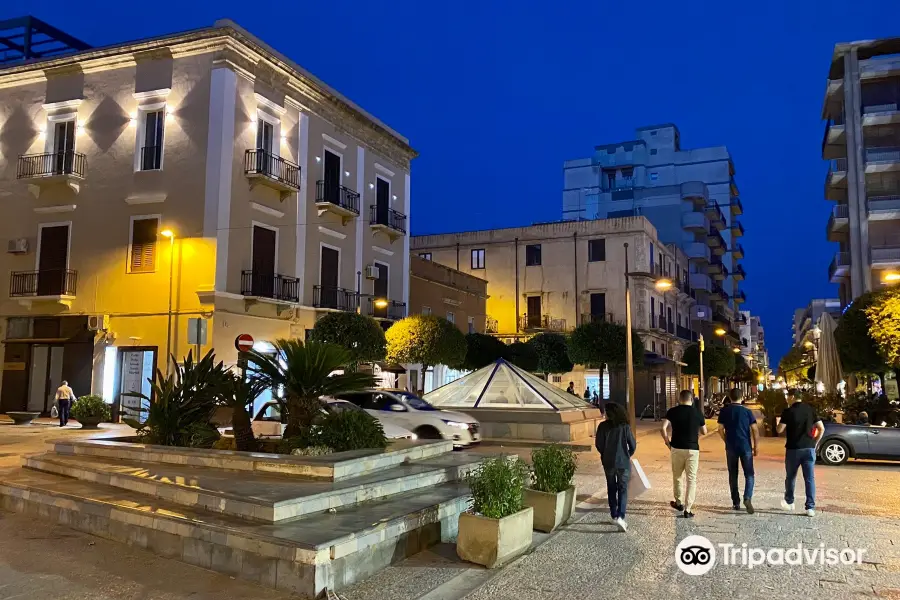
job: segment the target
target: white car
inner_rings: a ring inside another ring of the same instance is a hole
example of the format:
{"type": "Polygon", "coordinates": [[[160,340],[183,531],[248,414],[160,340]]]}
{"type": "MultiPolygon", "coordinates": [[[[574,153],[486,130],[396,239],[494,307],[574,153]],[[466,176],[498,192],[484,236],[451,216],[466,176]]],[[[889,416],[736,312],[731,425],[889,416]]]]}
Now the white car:
{"type": "MultiPolygon", "coordinates": [[[[254,436],[258,438],[280,439],[286,427],[286,423],[282,416],[281,406],[275,401],[265,403],[258,411],[251,424],[254,436]]],[[[414,440],[418,438],[414,433],[375,415],[375,417],[382,425],[387,440],[414,440]]],[[[354,404],[346,401],[330,399],[323,399],[323,412],[337,412],[347,410],[353,410],[357,411],[362,409],[354,404]]],[[[233,431],[231,427],[220,428],[220,434],[226,437],[233,437],[233,431]]]]}
{"type": "Polygon", "coordinates": [[[479,443],[481,439],[480,426],[477,420],[464,413],[449,411],[438,409],[416,395],[401,389],[373,389],[364,391],[339,394],[336,398],[349,401],[365,409],[370,414],[383,421],[387,421],[412,431],[421,439],[440,439],[451,440],[457,448],[479,443]]]}

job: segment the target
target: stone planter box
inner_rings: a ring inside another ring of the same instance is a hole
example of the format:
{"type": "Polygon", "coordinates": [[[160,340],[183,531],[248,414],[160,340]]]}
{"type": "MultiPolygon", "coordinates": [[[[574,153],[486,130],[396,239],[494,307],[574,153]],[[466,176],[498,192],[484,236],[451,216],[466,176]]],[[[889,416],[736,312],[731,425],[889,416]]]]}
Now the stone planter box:
{"type": "Polygon", "coordinates": [[[84,417],[80,419],[76,419],[81,425],[83,429],[98,429],[99,425],[102,421],[102,417],[84,417]]]}
{"type": "Polygon", "coordinates": [[[39,412],[8,411],[6,414],[11,418],[12,418],[15,425],[26,425],[31,423],[35,419],[40,416],[39,412]]]}
{"type": "Polygon", "coordinates": [[[550,533],[560,525],[565,523],[573,516],[576,502],[576,487],[571,487],[564,491],[554,494],[526,488],[524,500],[525,505],[534,508],[534,530],[550,533]]]}
{"type": "Polygon", "coordinates": [[[461,559],[490,568],[501,566],[520,555],[531,547],[534,510],[529,507],[521,511],[498,520],[467,513],[460,513],[457,542],[457,554],[461,559]]]}

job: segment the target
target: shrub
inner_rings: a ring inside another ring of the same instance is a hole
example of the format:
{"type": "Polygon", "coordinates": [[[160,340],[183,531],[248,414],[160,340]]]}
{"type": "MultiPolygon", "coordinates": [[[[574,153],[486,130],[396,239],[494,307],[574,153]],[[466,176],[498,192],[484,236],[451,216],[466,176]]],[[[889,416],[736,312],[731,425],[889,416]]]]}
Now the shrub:
{"type": "Polygon", "coordinates": [[[322,445],[321,440],[321,427],[317,426],[313,426],[301,430],[300,434],[283,439],[278,442],[276,448],[276,453],[281,454],[291,454],[296,450],[322,445]]]}
{"type": "Polygon", "coordinates": [[[524,489],[530,473],[527,465],[517,457],[512,460],[505,457],[498,457],[483,461],[479,467],[467,475],[466,480],[471,489],[472,499],[472,511],[487,518],[500,519],[522,511],[524,499],[524,489]]]}
{"type": "Polygon", "coordinates": [[[781,414],[787,406],[785,394],[782,390],[768,389],[760,392],[758,398],[761,410],[765,418],[766,425],[771,435],[775,435],[776,427],[776,417],[781,414]]]}
{"type": "Polygon", "coordinates": [[[387,441],[381,423],[364,411],[351,410],[331,413],[322,420],[319,444],[332,448],[336,452],[364,449],[378,449],[387,447],[387,441]]]}
{"type": "Polygon", "coordinates": [[[109,421],[111,418],[111,410],[109,405],[105,403],[101,397],[96,395],[86,395],[78,399],[71,408],[71,417],[77,420],[99,418],[103,421],[109,421]]]}
{"type": "Polygon", "coordinates": [[[221,437],[216,427],[208,422],[197,422],[188,426],[185,432],[184,440],[187,447],[196,448],[212,448],[221,437]]]}
{"type": "Polygon", "coordinates": [[[553,444],[532,451],[533,470],[532,479],[532,487],[536,490],[549,493],[558,493],[571,488],[577,464],[576,455],[570,447],[557,444],[553,444]]]}
{"type": "Polygon", "coordinates": [[[219,450],[228,450],[232,451],[236,450],[236,443],[235,438],[231,437],[221,437],[212,445],[212,449],[219,450]]]}
{"type": "Polygon", "coordinates": [[[296,456],[322,456],[331,454],[334,452],[332,448],[325,446],[317,445],[319,446],[312,446],[305,448],[296,448],[289,454],[296,456]]]}

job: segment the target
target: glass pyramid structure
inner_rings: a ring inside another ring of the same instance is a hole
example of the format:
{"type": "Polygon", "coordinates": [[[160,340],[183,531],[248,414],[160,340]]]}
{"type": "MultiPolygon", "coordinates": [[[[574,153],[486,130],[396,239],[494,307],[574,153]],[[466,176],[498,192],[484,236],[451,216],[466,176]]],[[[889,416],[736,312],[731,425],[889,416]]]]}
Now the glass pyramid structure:
{"type": "Polygon", "coordinates": [[[558,411],[592,409],[592,405],[528,372],[522,370],[503,359],[499,359],[494,363],[434,390],[423,398],[437,408],[448,408],[532,409],[558,411]]]}

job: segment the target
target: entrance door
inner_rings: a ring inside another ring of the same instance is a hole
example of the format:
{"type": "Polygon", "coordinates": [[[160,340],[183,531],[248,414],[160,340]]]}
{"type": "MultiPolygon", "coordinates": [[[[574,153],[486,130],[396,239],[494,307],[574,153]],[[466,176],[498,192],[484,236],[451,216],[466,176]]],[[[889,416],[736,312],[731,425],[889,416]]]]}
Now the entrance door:
{"type": "Polygon", "coordinates": [[[33,412],[48,413],[55,402],[55,393],[62,380],[64,346],[34,345],[32,348],[30,377],[27,410],[33,412]]]}
{"type": "Polygon", "coordinates": [[[54,127],[54,151],[55,153],[54,174],[71,174],[73,166],[74,156],[75,130],[75,120],[56,123],[54,127]]]}
{"type": "MultiPolygon", "coordinates": [[[[382,299],[389,302],[389,269],[388,265],[382,264],[378,264],[379,272],[379,277],[374,282],[374,292],[375,300],[382,299]]],[[[388,305],[381,308],[373,305],[373,313],[375,317],[384,318],[388,318],[388,305]]]]}
{"type": "Polygon", "coordinates": [[[527,300],[526,324],[528,328],[539,328],[541,325],[541,296],[530,296],[527,300]]]}
{"type": "Polygon", "coordinates": [[[322,246],[321,250],[320,269],[320,303],[322,307],[333,308],[348,308],[339,305],[338,291],[339,285],[339,259],[340,255],[339,251],[333,248],[322,246]]]}
{"type": "Polygon", "coordinates": [[[605,293],[590,293],[590,312],[592,321],[601,321],[605,320],[606,307],[605,304],[605,293]]]}
{"type": "Polygon", "coordinates": [[[274,168],[273,150],[274,130],[274,125],[259,118],[257,129],[257,171],[264,174],[272,176],[277,175],[273,172],[274,168]]]}
{"type": "Polygon", "coordinates": [[[253,229],[252,252],[252,295],[267,298],[274,298],[275,286],[276,231],[267,228],[254,225],[253,229]]]}
{"type": "Polygon", "coordinates": [[[324,173],[323,177],[324,183],[324,200],[336,205],[340,205],[340,199],[339,194],[341,178],[341,157],[325,149],[324,156],[324,173]]]}
{"type": "Polygon", "coordinates": [[[69,225],[64,225],[41,227],[38,246],[39,257],[38,262],[38,277],[36,295],[41,296],[56,296],[64,294],[67,290],[65,289],[68,247],[69,243],[69,225]]]}
{"type": "Polygon", "coordinates": [[[377,178],[376,201],[376,224],[389,225],[390,194],[390,184],[385,180],[377,178]]]}

